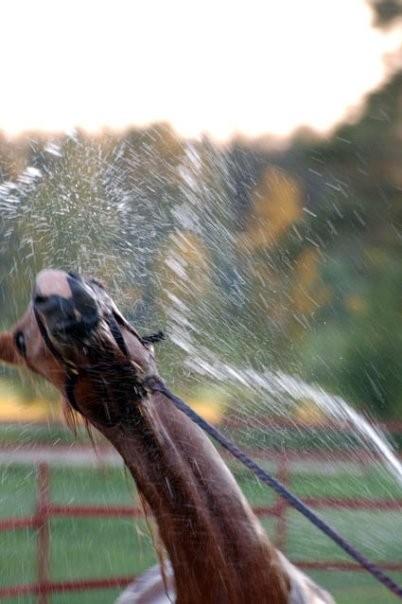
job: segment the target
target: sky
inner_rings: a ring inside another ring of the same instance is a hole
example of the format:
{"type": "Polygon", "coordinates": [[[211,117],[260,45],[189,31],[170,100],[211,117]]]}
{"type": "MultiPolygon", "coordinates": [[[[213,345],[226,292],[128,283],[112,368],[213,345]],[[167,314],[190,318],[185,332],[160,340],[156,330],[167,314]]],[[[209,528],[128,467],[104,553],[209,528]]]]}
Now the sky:
{"type": "Polygon", "coordinates": [[[105,128],[116,129],[168,120],[181,135],[193,137],[206,133],[220,141],[239,133],[252,137],[268,134],[284,137],[303,124],[324,132],[346,115],[350,108],[357,106],[366,92],[378,86],[384,76],[384,55],[400,46],[401,30],[386,34],[372,27],[372,13],[364,0],[83,0],[2,0],[0,13],[2,25],[0,40],[1,65],[0,130],[12,135],[28,130],[63,131],[78,127],[93,131],[105,128]]]}

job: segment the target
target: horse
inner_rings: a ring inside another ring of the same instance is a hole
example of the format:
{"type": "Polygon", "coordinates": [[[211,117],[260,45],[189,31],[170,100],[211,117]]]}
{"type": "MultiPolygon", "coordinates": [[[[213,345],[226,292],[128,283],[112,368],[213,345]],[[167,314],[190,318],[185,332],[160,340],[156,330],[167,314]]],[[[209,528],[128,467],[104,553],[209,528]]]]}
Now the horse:
{"type": "Polygon", "coordinates": [[[135,481],[141,498],[154,517],[165,554],[160,556],[160,566],[150,570],[121,596],[119,603],[151,603],[175,601],[179,604],[244,604],[252,602],[275,604],[330,604],[334,602],[330,595],[289,562],[272,544],[219,453],[202,431],[176,409],[161,392],[152,392],[147,386],[148,380],[158,376],[152,339],[144,337],[127,321],[101,283],[95,279],[48,268],[37,275],[28,309],[13,328],[0,334],[0,359],[6,363],[25,367],[53,384],[61,393],[67,415],[78,413],[116,448],[135,481]]]}

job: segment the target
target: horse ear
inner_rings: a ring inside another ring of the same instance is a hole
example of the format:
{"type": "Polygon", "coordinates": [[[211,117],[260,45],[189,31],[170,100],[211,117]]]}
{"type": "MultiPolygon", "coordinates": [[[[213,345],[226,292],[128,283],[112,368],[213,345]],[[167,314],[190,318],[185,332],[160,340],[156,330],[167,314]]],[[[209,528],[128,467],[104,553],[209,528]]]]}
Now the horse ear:
{"type": "Polygon", "coordinates": [[[6,363],[15,364],[19,363],[19,356],[16,347],[13,334],[7,331],[0,333],[0,360],[6,363]]]}

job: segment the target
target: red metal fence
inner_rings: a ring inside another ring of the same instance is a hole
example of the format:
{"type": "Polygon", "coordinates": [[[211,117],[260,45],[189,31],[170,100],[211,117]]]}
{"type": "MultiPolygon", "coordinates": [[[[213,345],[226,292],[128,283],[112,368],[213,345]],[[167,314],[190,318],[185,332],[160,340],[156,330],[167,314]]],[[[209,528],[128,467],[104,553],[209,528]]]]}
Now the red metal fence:
{"type": "MultiPolygon", "coordinates": [[[[26,595],[36,595],[40,604],[48,604],[51,593],[90,590],[123,587],[133,581],[134,576],[116,576],[99,579],[88,578],[71,581],[52,581],[49,575],[50,547],[50,519],[57,517],[74,517],[78,518],[91,517],[125,517],[138,518],[143,516],[142,509],[132,506],[95,506],[59,505],[52,502],[49,497],[50,469],[48,462],[37,463],[36,482],[37,486],[36,507],[35,513],[31,517],[0,519],[0,532],[30,528],[37,531],[37,579],[35,583],[0,587],[0,599],[19,597],[26,595]]],[[[303,500],[314,509],[323,508],[353,510],[369,509],[375,511],[402,510],[402,500],[373,499],[363,499],[311,497],[303,500]]],[[[253,508],[259,517],[273,516],[277,519],[275,541],[277,546],[284,551],[286,548],[288,503],[279,497],[272,506],[253,508]]],[[[319,570],[360,571],[361,567],[355,563],[331,560],[317,561],[296,561],[299,568],[319,570]]],[[[289,481],[291,468],[287,457],[279,456],[277,476],[284,483],[289,481]]],[[[402,560],[391,563],[379,563],[382,568],[389,571],[402,571],[402,560]]]]}

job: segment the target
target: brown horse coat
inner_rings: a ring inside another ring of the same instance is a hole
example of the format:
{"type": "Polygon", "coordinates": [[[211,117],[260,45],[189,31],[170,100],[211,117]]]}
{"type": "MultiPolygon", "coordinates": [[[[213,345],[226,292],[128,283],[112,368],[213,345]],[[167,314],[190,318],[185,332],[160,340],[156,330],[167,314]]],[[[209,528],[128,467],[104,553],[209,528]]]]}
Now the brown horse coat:
{"type": "MultiPolygon", "coordinates": [[[[24,366],[46,378],[67,398],[66,408],[72,407],[106,437],[119,452],[137,484],[140,493],[153,514],[171,565],[176,599],[179,604],[273,604],[330,603],[332,599],[289,563],[271,544],[229,470],[207,437],[186,417],[179,413],[161,393],[149,394],[143,386],[145,378],[157,373],[152,349],[124,319],[99,282],[59,271],[48,270],[38,274],[32,300],[26,313],[11,331],[0,334],[0,360],[24,366]]],[[[153,602],[146,578],[156,579],[157,571],[142,580],[145,591],[132,602],[153,602]]]]}

